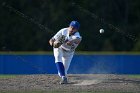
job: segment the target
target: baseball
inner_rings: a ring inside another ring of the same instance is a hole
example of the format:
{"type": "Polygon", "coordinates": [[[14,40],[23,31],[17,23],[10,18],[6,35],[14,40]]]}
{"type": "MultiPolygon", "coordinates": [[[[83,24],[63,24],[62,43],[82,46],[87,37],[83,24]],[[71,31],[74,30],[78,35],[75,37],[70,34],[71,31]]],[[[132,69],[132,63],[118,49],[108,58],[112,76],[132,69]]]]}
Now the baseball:
{"type": "Polygon", "coordinates": [[[100,33],[104,33],[104,29],[100,29],[99,31],[100,33]]]}

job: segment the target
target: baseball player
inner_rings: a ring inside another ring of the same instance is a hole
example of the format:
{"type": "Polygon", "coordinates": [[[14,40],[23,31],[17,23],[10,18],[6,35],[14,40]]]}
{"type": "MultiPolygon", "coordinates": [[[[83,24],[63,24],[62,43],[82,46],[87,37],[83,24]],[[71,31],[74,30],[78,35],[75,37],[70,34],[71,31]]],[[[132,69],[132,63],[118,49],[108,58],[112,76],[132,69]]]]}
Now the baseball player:
{"type": "Polygon", "coordinates": [[[53,49],[55,60],[56,65],[58,72],[58,74],[61,78],[60,84],[66,84],[67,82],[67,72],[69,68],[70,64],[74,54],[75,50],[81,41],[82,37],[81,37],[79,32],[78,31],[80,26],[79,22],[75,21],[72,21],[69,25],[69,27],[65,28],[64,28],[60,30],[49,40],[49,44],[54,47],[53,48],[53,49]]]}

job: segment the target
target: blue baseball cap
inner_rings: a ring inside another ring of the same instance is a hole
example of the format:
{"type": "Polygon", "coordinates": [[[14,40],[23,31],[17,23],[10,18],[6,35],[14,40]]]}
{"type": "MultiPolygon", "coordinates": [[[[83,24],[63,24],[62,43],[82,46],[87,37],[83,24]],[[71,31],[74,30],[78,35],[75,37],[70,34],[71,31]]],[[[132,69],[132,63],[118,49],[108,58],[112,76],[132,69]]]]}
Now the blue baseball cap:
{"type": "Polygon", "coordinates": [[[70,25],[68,26],[71,26],[77,29],[81,28],[80,27],[80,26],[79,22],[75,21],[71,21],[70,25]]]}

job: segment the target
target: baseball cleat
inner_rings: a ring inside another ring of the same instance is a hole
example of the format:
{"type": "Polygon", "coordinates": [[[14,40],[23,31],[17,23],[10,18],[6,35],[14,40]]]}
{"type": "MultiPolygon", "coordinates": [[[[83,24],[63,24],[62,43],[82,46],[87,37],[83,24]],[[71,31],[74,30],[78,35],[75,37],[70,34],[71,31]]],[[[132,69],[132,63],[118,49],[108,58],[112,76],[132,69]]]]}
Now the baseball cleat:
{"type": "Polygon", "coordinates": [[[67,84],[68,82],[66,77],[62,77],[62,81],[61,79],[60,84],[67,84]]]}

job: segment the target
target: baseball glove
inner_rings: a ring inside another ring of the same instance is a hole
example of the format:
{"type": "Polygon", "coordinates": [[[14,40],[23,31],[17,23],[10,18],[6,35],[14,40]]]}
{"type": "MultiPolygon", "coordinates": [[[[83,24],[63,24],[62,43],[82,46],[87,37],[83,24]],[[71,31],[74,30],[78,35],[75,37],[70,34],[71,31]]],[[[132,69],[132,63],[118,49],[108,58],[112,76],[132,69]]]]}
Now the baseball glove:
{"type": "Polygon", "coordinates": [[[60,47],[65,41],[65,36],[63,35],[61,35],[57,37],[53,43],[53,47],[56,48],[60,47]]]}

